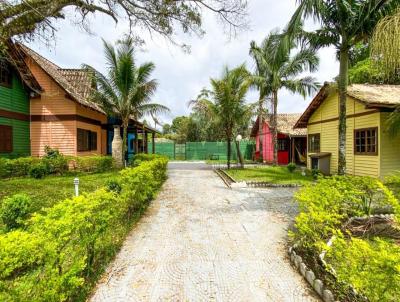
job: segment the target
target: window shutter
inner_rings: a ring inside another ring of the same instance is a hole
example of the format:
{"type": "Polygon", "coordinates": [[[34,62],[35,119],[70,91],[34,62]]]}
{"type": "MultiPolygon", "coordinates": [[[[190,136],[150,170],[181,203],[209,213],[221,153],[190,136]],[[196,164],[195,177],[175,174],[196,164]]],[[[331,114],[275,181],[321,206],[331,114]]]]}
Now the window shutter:
{"type": "Polygon", "coordinates": [[[97,132],[90,132],[90,150],[92,151],[96,151],[97,149],[97,132]]]}
{"type": "Polygon", "coordinates": [[[4,152],[11,153],[13,150],[13,133],[12,128],[11,126],[1,125],[0,126],[0,152],[4,152]]]}
{"type": "Polygon", "coordinates": [[[84,151],[84,131],[85,130],[77,128],[77,150],[78,152],[83,151],[84,151]]]}

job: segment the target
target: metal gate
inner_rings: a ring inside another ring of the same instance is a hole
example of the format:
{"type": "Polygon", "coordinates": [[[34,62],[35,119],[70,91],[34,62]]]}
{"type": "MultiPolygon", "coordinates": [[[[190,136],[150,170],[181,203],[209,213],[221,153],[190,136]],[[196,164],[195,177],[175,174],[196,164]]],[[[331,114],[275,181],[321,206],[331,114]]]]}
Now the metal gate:
{"type": "Polygon", "coordinates": [[[175,144],[175,152],[174,156],[175,160],[186,160],[186,144],[175,144]]]}

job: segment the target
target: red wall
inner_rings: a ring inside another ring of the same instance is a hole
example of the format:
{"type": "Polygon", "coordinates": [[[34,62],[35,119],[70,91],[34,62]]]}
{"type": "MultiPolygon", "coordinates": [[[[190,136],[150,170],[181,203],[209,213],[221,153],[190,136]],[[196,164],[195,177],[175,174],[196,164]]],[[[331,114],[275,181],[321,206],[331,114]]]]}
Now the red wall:
{"type": "MultiPolygon", "coordinates": [[[[273,154],[272,133],[268,123],[264,122],[262,132],[260,133],[258,132],[256,136],[256,154],[262,155],[263,162],[268,163],[273,163],[273,154]],[[260,146],[262,143],[262,152],[260,152],[260,146]]],[[[289,151],[278,151],[278,164],[285,165],[289,163],[289,151]]],[[[288,138],[288,136],[283,134],[278,133],[278,138],[288,138]]]]}

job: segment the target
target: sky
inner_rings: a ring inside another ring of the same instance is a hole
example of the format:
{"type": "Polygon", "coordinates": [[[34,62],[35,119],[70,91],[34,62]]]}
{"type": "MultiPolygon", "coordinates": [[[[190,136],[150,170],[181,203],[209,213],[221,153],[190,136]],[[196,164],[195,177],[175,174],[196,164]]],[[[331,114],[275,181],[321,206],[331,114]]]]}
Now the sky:
{"type": "MultiPolygon", "coordinates": [[[[249,0],[248,13],[249,29],[241,32],[234,37],[229,37],[223,26],[213,14],[206,12],[202,23],[206,34],[202,37],[180,33],[175,37],[176,41],[191,45],[191,52],[187,53],[164,38],[154,35],[150,37],[146,32],[136,31],[147,42],[136,54],[137,62],[142,63],[148,61],[155,62],[156,68],[153,77],[158,80],[159,85],[153,101],[167,106],[172,110],[169,114],[159,117],[163,123],[170,122],[174,117],[189,114],[188,101],[195,98],[203,87],[209,87],[209,77],[219,77],[225,64],[232,68],[244,62],[249,70],[254,70],[254,64],[248,53],[250,41],[255,40],[258,44],[272,30],[278,27],[283,28],[288,22],[296,7],[296,1],[290,0],[249,0]]],[[[45,57],[63,68],[79,68],[82,63],[88,64],[103,72],[105,68],[103,53],[102,38],[109,42],[114,42],[122,37],[128,30],[127,22],[122,20],[117,24],[107,16],[96,14],[89,23],[92,34],[89,34],[69,20],[64,20],[55,24],[57,31],[54,41],[47,45],[38,40],[28,45],[45,57]]],[[[312,75],[321,83],[332,80],[337,74],[339,69],[335,54],[335,50],[331,48],[326,48],[319,51],[320,61],[319,70],[312,75]]],[[[294,95],[283,89],[279,94],[278,112],[283,113],[299,113],[303,112],[313,97],[311,95],[305,99],[299,95],[294,95]]],[[[257,100],[258,92],[250,91],[247,98],[250,103],[257,100]]],[[[69,12],[70,17],[74,17],[73,12],[69,12]]],[[[308,27],[316,26],[309,22],[308,27]]]]}

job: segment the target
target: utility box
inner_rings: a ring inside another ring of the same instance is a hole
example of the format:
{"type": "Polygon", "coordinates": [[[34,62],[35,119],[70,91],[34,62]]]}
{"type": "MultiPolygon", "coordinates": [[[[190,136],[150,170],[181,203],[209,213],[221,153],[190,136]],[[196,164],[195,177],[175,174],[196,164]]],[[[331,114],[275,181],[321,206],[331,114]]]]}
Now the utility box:
{"type": "Polygon", "coordinates": [[[330,169],[331,153],[325,152],[319,152],[321,153],[317,153],[309,155],[309,156],[311,160],[311,169],[315,169],[319,170],[322,174],[326,175],[330,175],[330,169]]]}

